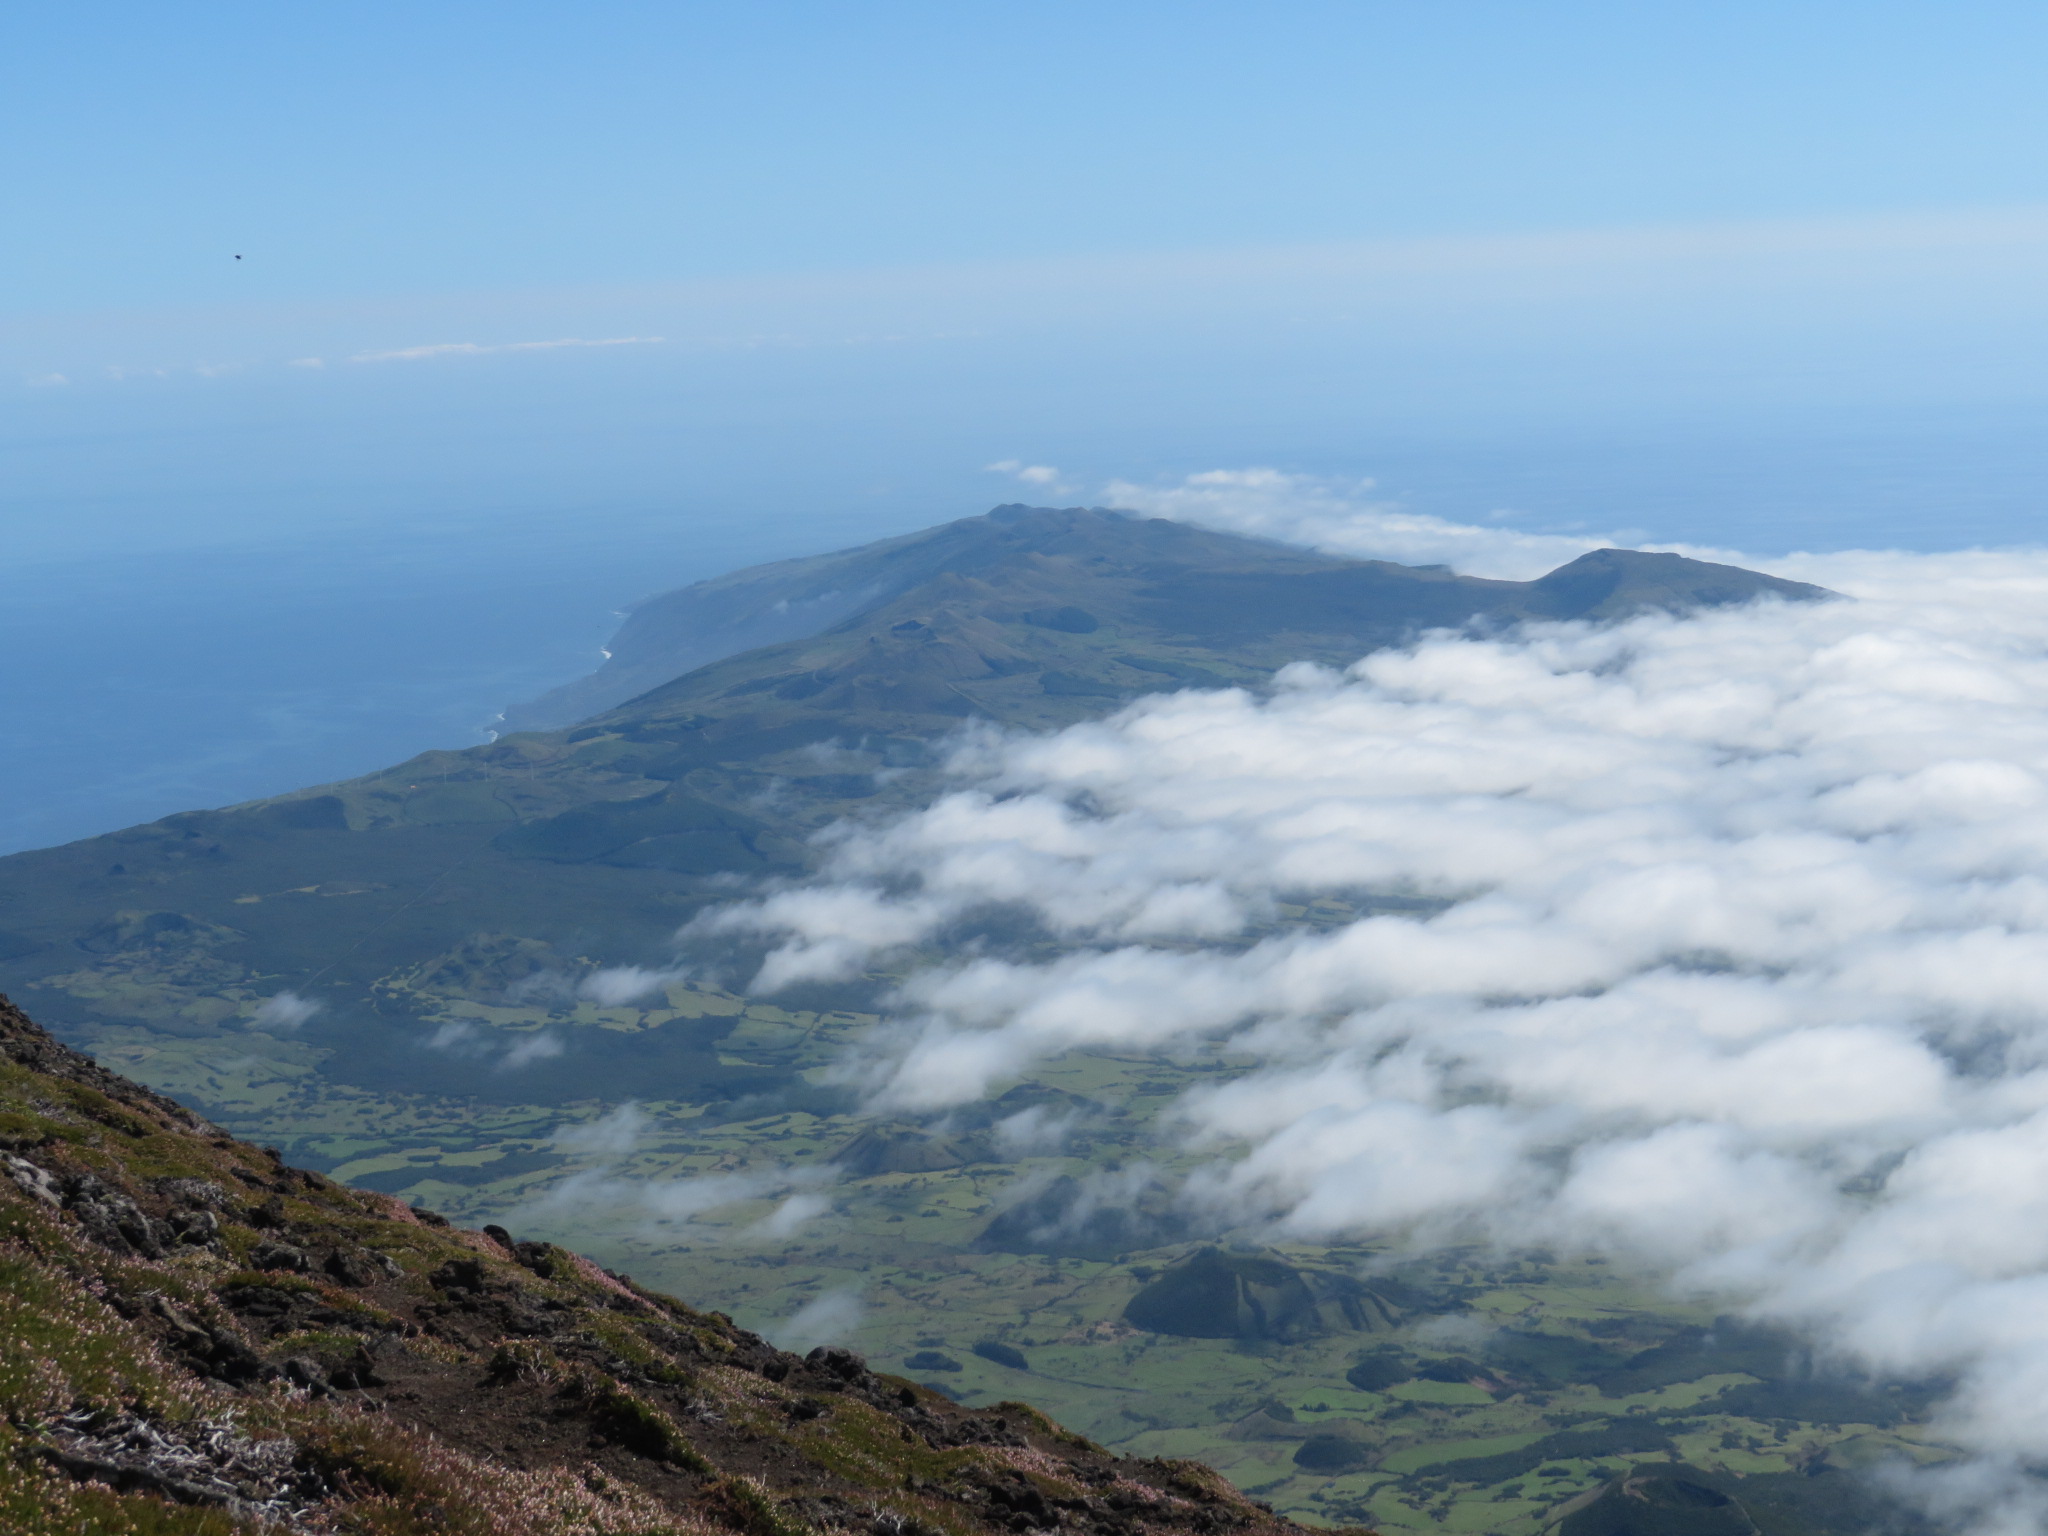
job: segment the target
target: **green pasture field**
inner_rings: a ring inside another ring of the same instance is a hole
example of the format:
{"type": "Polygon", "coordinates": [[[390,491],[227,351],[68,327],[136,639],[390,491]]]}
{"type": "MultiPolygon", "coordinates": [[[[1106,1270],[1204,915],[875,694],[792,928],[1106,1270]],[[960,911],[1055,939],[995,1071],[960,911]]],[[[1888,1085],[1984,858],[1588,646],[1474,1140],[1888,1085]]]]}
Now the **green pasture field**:
{"type": "MultiPolygon", "coordinates": [[[[1930,1461],[1948,1454],[1919,1427],[1926,1394],[1810,1380],[1752,1340],[1671,1358],[1670,1340],[1713,1336],[1717,1310],[1599,1258],[1466,1249],[1415,1256],[1373,1241],[1340,1248],[1261,1244],[1256,1233],[1214,1233],[1111,1255],[994,1251],[984,1235],[1019,1189],[1144,1162],[1169,1185],[1184,1163],[1150,1122],[1182,1088],[1242,1070],[1217,1054],[1181,1060],[1081,1052],[1045,1065],[1012,1099],[1046,1094],[1074,1118],[1059,1147],[1017,1155],[972,1126],[926,1128],[947,1166],[857,1172],[816,1188],[825,1208],[788,1232],[774,1222],[793,1184],[691,1215],[666,1214],[646,1194],[698,1177],[824,1168],[876,1128],[830,1088],[830,1067],[876,1023],[870,1015],[783,1009],[712,988],[675,984],[644,1009],[522,1008],[419,996],[410,1001],[431,1017],[519,1035],[546,1028],[628,1032],[719,1020],[718,1059],[772,1070],[784,1085],[777,1103],[642,1101],[632,1147],[594,1151],[573,1134],[608,1113],[602,1103],[520,1105],[336,1086],[305,1043],[257,1031],[196,1039],[109,1028],[95,1044],[99,1055],[339,1178],[402,1195],[471,1225],[493,1222],[588,1253],[644,1283],[721,1307],[746,1326],[788,1340],[792,1316],[826,1296],[858,1307],[846,1340],[876,1361],[978,1405],[1022,1398],[1102,1444],[1131,1454],[1199,1457],[1281,1511],[1312,1522],[1406,1531],[1534,1532],[1634,1463],[1681,1464],[1742,1478],[1744,1488],[1842,1483],[1883,1460],[1930,1461]],[[1395,1318],[1290,1339],[1181,1337],[1132,1327],[1124,1308],[1147,1283],[1211,1241],[1252,1245],[1305,1272],[1382,1277],[1404,1301],[1395,1318]],[[1414,1376],[1363,1391],[1345,1377],[1362,1357],[1393,1353],[1414,1376]],[[1301,1466],[1295,1457],[1310,1440],[1343,1442],[1345,1466],[1301,1466]],[[1028,1362],[1022,1371],[974,1353],[979,1343],[1007,1344],[1028,1362]]],[[[1824,1519],[1803,1508],[1778,1529],[1826,1531],[1824,1519]]]]}

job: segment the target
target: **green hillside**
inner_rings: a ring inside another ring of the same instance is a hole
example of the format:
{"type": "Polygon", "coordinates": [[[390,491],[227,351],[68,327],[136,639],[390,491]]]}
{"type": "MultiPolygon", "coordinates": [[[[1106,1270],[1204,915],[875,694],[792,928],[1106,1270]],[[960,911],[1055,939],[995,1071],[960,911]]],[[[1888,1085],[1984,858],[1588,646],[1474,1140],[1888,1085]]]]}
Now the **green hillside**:
{"type": "MultiPolygon", "coordinates": [[[[276,1059],[358,1086],[450,1087],[499,1096],[527,1091],[517,1070],[481,1086],[468,1068],[446,1069],[417,1048],[422,1024],[445,1022],[449,1005],[500,1002],[530,978],[661,956],[676,925],[741,879],[801,870],[811,833],[832,821],[915,803],[929,790],[935,745],[970,718],[1041,730],[1100,715],[1143,693],[1197,686],[1255,685],[1292,660],[1341,664],[1432,627],[1680,609],[1765,595],[1810,599],[1819,589],[1669,555],[1597,551],[1534,583],[1484,581],[1432,569],[1341,559],[1171,523],[1093,511],[1008,507],[911,538],[795,566],[854,566],[875,601],[819,633],[715,660],[574,728],[519,734],[467,751],[431,752],[379,774],[222,811],[194,811],[70,845],[0,858],[0,981],[29,996],[67,1038],[112,1043],[105,1030],[145,1032],[132,1046],[244,1033],[262,998],[287,988],[323,1005],[276,1059]],[[913,585],[892,593],[873,568],[915,558],[913,585]]],[[[594,1054],[589,1071],[556,1059],[545,1073],[568,1099],[590,1095],[630,1062],[711,1099],[754,1090],[756,1079],[710,1062],[722,1012],[630,1043],[579,1028],[571,1058],[594,1054]]],[[[769,568],[721,580],[771,610],[798,589],[769,568]]],[[[719,632],[746,632],[745,614],[720,613],[719,632]]]]}
{"type": "MultiPolygon", "coordinates": [[[[1292,660],[1341,664],[1432,627],[1626,615],[1820,591],[1678,557],[1601,550],[1533,583],[1502,582],[1313,553],[1110,512],[1006,508],[910,539],[734,576],[650,605],[633,664],[758,636],[781,604],[861,593],[814,630],[713,659],[580,724],[424,756],[377,775],[0,860],[0,978],[68,1043],[341,1181],[554,1240],[771,1332],[822,1306],[869,1355],[973,1405],[1027,1395],[1096,1440],[1140,1455],[1199,1455],[1285,1512],[1321,1522],[1529,1533],[1631,1469],[1682,1461],[1702,1489],[1742,1479],[1741,1503],[1772,1534],[1838,1530],[1807,1492],[1853,1509],[1861,1466],[1943,1454],[1919,1432],[1920,1395],[1875,1396],[1663,1298],[1651,1278],[1542,1254],[1401,1260],[1369,1240],[1343,1250],[1245,1248],[1246,1234],[1192,1229],[1171,1196],[1185,1170],[1152,1130],[1156,1113],[1190,1083],[1226,1080],[1243,1062],[1073,1053],[944,1125],[876,1121],[825,1077],[871,1026],[888,976],[758,1000],[739,993],[751,956],[700,951],[692,975],[616,1006],[577,987],[599,966],[668,964],[677,925],[762,878],[802,872],[818,828],[917,804],[933,790],[937,749],[968,720],[1039,730],[1098,716],[1147,691],[1260,683],[1292,660]],[[1129,1193],[1116,1208],[1077,1209],[1082,1179],[1113,1172],[1129,1193]],[[1004,1134],[1032,1111],[1069,1125],[1056,1148],[1004,1134]],[[702,1175],[724,1180],[721,1204],[669,1196],[702,1175]],[[814,1219],[782,1220],[797,1195],[814,1219]]],[[[1321,925],[1408,902],[1373,896],[1281,910],[1278,924],[1321,925]]],[[[1042,943],[990,924],[981,943],[1042,943]]]]}

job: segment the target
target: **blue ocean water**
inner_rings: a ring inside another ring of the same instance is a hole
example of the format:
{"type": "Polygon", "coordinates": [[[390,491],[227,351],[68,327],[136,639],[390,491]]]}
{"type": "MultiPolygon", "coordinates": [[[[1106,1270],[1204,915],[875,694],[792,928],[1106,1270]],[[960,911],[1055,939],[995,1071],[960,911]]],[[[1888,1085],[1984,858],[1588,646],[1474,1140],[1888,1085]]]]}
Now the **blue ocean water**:
{"type": "MultiPolygon", "coordinates": [[[[483,742],[499,709],[592,668],[624,603],[744,564],[854,544],[981,511],[1020,492],[973,466],[848,489],[822,461],[809,475],[764,477],[761,489],[637,496],[609,506],[551,505],[546,487],[526,506],[412,510],[362,514],[301,535],[246,519],[206,540],[87,541],[11,561],[0,575],[0,701],[8,727],[0,765],[0,851],[49,845],[196,807],[220,805],[364,772],[427,749],[483,742]]],[[[1379,492],[1415,510],[1464,521],[1510,512],[1519,528],[1626,530],[1758,551],[1879,546],[1926,549],[2039,541],[2048,448],[2030,413],[2007,412],[1834,428],[1665,426],[1611,437],[1338,442],[1326,426],[1310,441],[1154,441],[1155,452],[1132,463],[1104,439],[1066,443],[1069,477],[1082,485],[1268,462],[1309,473],[1376,477],[1379,492]]]]}
{"type": "Polygon", "coordinates": [[[0,702],[9,723],[7,752],[0,759],[0,851],[45,846],[196,807],[216,806],[365,772],[427,749],[482,743],[501,707],[594,667],[623,602],[803,543],[800,532],[745,524],[708,528],[678,517],[663,527],[624,517],[605,527],[541,519],[425,537],[411,526],[370,523],[321,538],[77,557],[15,565],[0,576],[0,702]]]}

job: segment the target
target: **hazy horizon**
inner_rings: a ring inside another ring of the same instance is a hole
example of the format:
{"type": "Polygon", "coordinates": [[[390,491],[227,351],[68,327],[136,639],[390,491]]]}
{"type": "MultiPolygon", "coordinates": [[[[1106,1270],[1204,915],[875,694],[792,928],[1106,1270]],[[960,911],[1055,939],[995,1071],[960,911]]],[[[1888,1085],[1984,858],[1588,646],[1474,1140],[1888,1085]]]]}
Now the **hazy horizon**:
{"type": "Polygon", "coordinates": [[[1585,4],[1427,12],[1389,5],[1038,7],[1028,17],[909,4],[758,9],[602,5],[569,24],[539,5],[284,14],[242,4],[174,15],[134,6],[18,19],[3,71],[15,238],[0,256],[0,555],[10,717],[44,752],[15,753],[0,782],[0,849],[30,846],[342,775],[479,735],[499,707],[586,670],[620,605],[748,562],[848,545],[977,512],[1010,495],[989,463],[1057,465],[1072,496],[1248,465],[1356,483],[1429,516],[1542,530],[1594,527],[1755,551],[2025,544],[2039,537],[2048,185],[2035,154],[2045,110],[2024,62],[2048,37],[2048,20],[2018,5],[1937,18],[1909,6],[1720,7],[1709,17],[1585,4]]]}

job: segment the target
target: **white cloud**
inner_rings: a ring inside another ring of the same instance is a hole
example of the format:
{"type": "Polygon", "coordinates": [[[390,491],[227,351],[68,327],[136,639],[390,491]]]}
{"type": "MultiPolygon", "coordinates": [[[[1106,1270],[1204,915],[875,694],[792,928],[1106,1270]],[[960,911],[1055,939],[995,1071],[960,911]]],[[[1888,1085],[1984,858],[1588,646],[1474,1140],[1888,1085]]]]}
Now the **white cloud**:
{"type": "Polygon", "coordinates": [[[428,1049],[466,1054],[476,1054],[486,1049],[480,1029],[474,1024],[464,1021],[452,1021],[441,1023],[425,1041],[428,1049]]]}
{"type": "MultiPolygon", "coordinates": [[[[658,1225],[691,1224],[730,1207],[770,1199],[779,1200],[776,1210],[736,1234],[741,1240],[779,1239],[829,1208],[829,1202],[817,1191],[839,1178],[834,1168],[768,1166],[675,1179],[639,1179],[600,1169],[576,1174],[551,1187],[528,1210],[538,1219],[571,1212],[580,1220],[599,1218],[622,1219],[650,1229],[658,1225]]],[[[593,1128],[590,1141],[575,1147],[608,1152],[629,1134],[637,1140],[641,1128],[637,1123],[620,1127],[610,1140],[593,1128]]],[[[719,1235],[716,1227],[704,1227],[699,1235],[719,1235]]]]}
{"type": "Polygon", "coordinates": [[[319,1012],[323,1005],[319,1000],[306,998],[293,991],[285,990],[263,1000],[252,1015],[252,1026],[257,1028],[290,1030],[299,1028],[319,1012]]]}
{"type": "MultiPolygon", "coordinates": [[[[1292,667],[1273,688],[1159,695],[1057,735],[964,737],[950,792],[919,813],[842,838],[820,882],[707,920],[775,940],[763,987],[810,974],[849,974],[981,908],[1009,907],[1077,943],[1049,960],[986,952],[916,969],[898,991],[890,1024],[847,1069],[884,1105],[943,1109],[1074,1048],[1177,1051],[1221,1038],[1257,1068],[1233,1083],[1186,1092],[1168,1120],[1184,1151],[1206,1158],[1187,1198],[1301,1239],[1377,1231],[1627,1252],[1882,1370],[1959,1379],[1941,1428],[1987,1458],[2048,1459],[2048,897],[2048,552],[1802,555],[1766,563],[1855,599],[1422,641],[1345,669],[1292,667]],[[1282,898],[1406,898],[1319,931],[1259,928],[1282,898]]],[[[1253,480],[1274,532],[1335,514],[1324,490],[1253,480]]],[[[1498,529],[1425,530],[1500,566],[1564,555],[1498,529]]],[[[1190,495],[1245,491],[1242,480],[1201,482],[1190,495]]]]}
{"type": "Polygon", "coordinates": [[[500,1067],[508,1070],[528,1065],[536,1061],[555,1058],[563,1054],[565,1047],[560,1037],[552,1032],[543,1030],[523,1033],[508,1046],[499,1063],[500,1067]]]}
{"type": "Polygon", "coordinates": [[[572,1123],[558,1128],[551,1137],[551,1144],[563,1151],[590,1153],[614,1159],[630,1155],[637,1147],[651,1122],[650,1118],[636,1103],[627,1102],[594,1121],[572,1123]]]}
{"type": "Polygon", "coordinates": [[[1061,472],[1054,466],[1028,464],[1020,460],[1008,459],[995,462],[985,466],[987,471],[1011,476],[1026,486],[1057,491],[1064,493],[1073,489],[1063,484],[1061,472]]]}
{"type": "Polygon", "coordinates": [[[750,1229],[749,1236],[778,1241],[791,1237],[803,1226],[832,1209],[832,1201],[821,1193],[803,1192],[789,1196],[769,1215],[750,1229]]]}
{"type": "Polygon", "coordinates": [[[820,1345],[838,1342],[850,1336],[858,1326],[865,1313],[857,1291],[851,1287],[827,1290],[805,1304],[784,1321],[765,1330],[782,1348],[803,1352],[820,1345]]]}
{"type": "Polygon", "coordinates": [[[1310,546],[1336,554],[1422,565],[1447,564],[1464,574],[1504,579],[1532,579],[1595,548],[1638,545],[1642,536],[1631,532],[1564,535],[1520,532],[1503,526],[1470,526],[1402,510],[1397,504],[1372,498],[1372,480],[1348,482],[1257,467],[1200,472],[1163,486],[1113,480],[1102,494],[1107,505],[1243,534],[1310,546]]]}
{"type": "Polygon", "coordinates": [[[514,1031],[486,1027],[467,1020],[454,1020],[441,1023],[424,1042],[427,1048],[463,1058],[491,1062],[495,1070],[507,1072],[564,1054],[567,1047],[560,1035],[548,1030],[514,1031]]]}
{"type": "Polygon", "coordinates": [[[1071,1110],[1064,1114],[1056,1114],[1044,1105],[1035,1105],[999,1120],[991,1129],[993,1142],[999,1154],[1008,1160],[1059,1153],[1064,1146],[1080,1117],[1079,1111],[1071,1110]]]}
{"type": "Polygon", "coordinates": [[[55,387],[67,385],[71,382],[65,374],[52,372],[28,377],[26,381],[32,387],[55,387]]]}
{"type": "Polygon", "coordinates": [[[622,966],[599,970],[584,978],[576,988],[578,995],[603,1007],[624,1007],[657,995],[667,987],[684,979],[690,973],[683,969],[652,969],[635,966],[622,966]]]}
{"type": "MultiPolygon", "coordinates": [[[[348,361],[359,363],[418,360],[444,356],[540,351],[568,348],[606,347],[661,344],[665,339],[657,336],[630,336],[598,339],[566,338],[542,341],[489,344],[466,342],[428,344],[389,350],[359,352],[350,357],[348,361]]],[[[319,366],[318,360],[311,360],[310,365],[319,366]]]]}
{"type": "Polygon", "coordinates": [[[767,928],[805,933],[806,941],[781,948],[770,955],[756,981],[760,987],[776,990],[802,982],[842,980],[857,974],[874,952],[916,939],[938,919],[940,909],[933,903],[877,901],[866,889],[798,888],[738,908],[716,909],[686,926],[683,935],[721,935],[767,928]]]}

